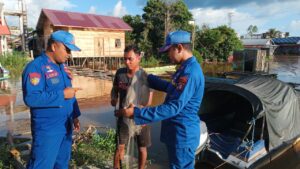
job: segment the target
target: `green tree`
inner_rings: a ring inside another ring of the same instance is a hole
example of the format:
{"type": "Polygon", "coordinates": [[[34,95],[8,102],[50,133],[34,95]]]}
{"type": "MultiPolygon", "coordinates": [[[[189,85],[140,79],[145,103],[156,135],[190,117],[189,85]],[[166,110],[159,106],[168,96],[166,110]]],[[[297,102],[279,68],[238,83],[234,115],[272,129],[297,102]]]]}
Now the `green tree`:
{"type": "Polygon", "coordinates": [[[251,35],[254,33],[258,32],[258,29],[256,25],[250,25],[247,29],[248,34],[251,35]]]}
{"type": "Polygon", "coordinates": [[[223,43],[221,43],[219,47],[220,49],[217,54],[218,54],[219,58],[226,60],[227,60],[228,56],[232,55],[234,50],[239,50],[243,48],[243,47],[242,43],[238,37],[236,32],[233,29],[226,26],[221,26],[217,28],[221,32],[223,39],[223,43]]]}
{"type": "Polygon", "coordinates": [[[189,21],[193,19],[192,15],[189,11],[188,8],[185,3],[181,0],[180,0],[175,3],[173,3],[169,6],[167,6],[167,8],[170,12],[170,19],[172,27],[171,28],[172,31],[179,29],[180,29],[192,32],[193,26],[188,23],[189,21]]]}
{"type": "Polygon", "coordinates": [[[280,37],[281,32],[275,29],[276,28],[272,28],[267,31],[269,32],[266,32],[267,36],[270,38],[276,38],[280,37]]]}
{"type": "Polygon", "coordinates": [[[204,30],[210,29],[209,25],[205,23],[201,25],[201,29],[204,30]]]}
{"type": "Polygon", "coordinates": [[[199,31],[196,33],[195,48],[196,50],[200,51],[201,54],[204,58],[209,59],[216,58],[216,56],[215,54],[218,49],[219,44],[223,42],[222,35],[221,37],[221,33],[219,30],[211,29],[207,29],[199,31]]]}
{"type": "Polygon", "coordinates": [[[188,20],[192,20],[192,15],[189,11],[183,0],[172,1],[162,0],[147,0],[147,4],[144,8],[144,12],[143,17],[145,23],[144,36],[145,40],[143,43],[145,47],[152,47],[148,54],[151,55],[158,56],[158,50],[164,43],[166,34],[171,31],[179,29],[183,29],[188,31],[192,31],[193,26],[188,24],[188,20]]]}
{"type": "Polygon", "coordinates": [[[164,22],[165,14],[164,12],[166,7],[164,3],[162,1],[158,0],[149,0],[143,10],[144,10],[144,14],[142,16],[145,22],[145,27],[144,38],[143,46],[146,48],[150,47],[152,49],[146,49],[148,52],[144,54],[151,56],[155,54],[156,55],[160,46],[164,43],[164,28],[165,30],[164,22]]]}
{"type": "MultiPolygon", "coordinates": [[[[189,11],[183,0],[148,0],[146,5],[143,10],[142,18],[139,16],[133,16],[127,15],[123,17],[123,20],[130,25],[134,31],[126,33],[126,44],[135,44],[139,46],[145,53],[146,57],[153,56],[158,57],[158,51],[160,47],[164,44],[166,34],[171,31],[181,29],[192,32],[193,26],[187,23],[192,19],[192,15],[189,11]]],[[[162,56],[165,57],[165,55],[162,56]]]]}
{"type": "Polygon", "coordinates": [[[234,50],[238,50],[242,49],[242,44],[237,35],[233,29],[226,26],[219,26],[219,27],[212,29],[207,29],[199,31],[196,34],[196,40],[195,44],[196,50],[200,51],[201,55],[206,59],[217,59],[226,60],[228,56],[230,56],[234,50]]]}
{"type": "Polygon", "coordinates": [[[142,33],[144,30],[144,23],[141,16],[139,15],[134,16],[128,15],[124,15],[122,19],[131,26],[133,30],[130,32],[126,32],[126,44],[135,44],[139,46],[143,39],[143,35],[142,33]]]}

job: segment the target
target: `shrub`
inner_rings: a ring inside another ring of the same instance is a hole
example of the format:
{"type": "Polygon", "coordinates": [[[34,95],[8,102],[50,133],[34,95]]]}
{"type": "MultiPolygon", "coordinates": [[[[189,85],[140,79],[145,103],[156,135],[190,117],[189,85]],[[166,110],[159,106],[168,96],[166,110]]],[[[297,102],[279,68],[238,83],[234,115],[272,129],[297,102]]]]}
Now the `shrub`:
{"type": "Polygon", "coordinates": [[[11,158],[10,160],[9,149],[10,148],[7,142],[6,143],[6,138],[0,138],[0,169],[12,169],[13,167],[10,162],[11,158]]]}
{"type": "Polygon", "coordinates": [[[160,61],[153,56],[151,56],[146,58],[142,58],[141,62],[141,66],[144,67],[152,67],[159,66],[160,61]]]}
{"type": "Polygon", "coordinates": [[[91,135],[91,138],[79,143],[78,144],[76,148],[73,147],[72,154],[71,165],[75,166],[79,166],[88,165],[97,167],[102,168],[111,168],[113,159],[113,154],[115,150],[115,134],[116,134],[115,130],[111,129],[106,132],[106,133],[102,134],[99,134],[95,133],[91,135]]]}
{"type": "Polygon", "coordinates": [[[196,58],[199,63],[202,63],[203,61],[203,59],[199,51],[195,50],[193,50],[193,54],[196,58]]]}
{"type": "Polygon", "coordinates": [[[25,66],[29,61],[29,58],[27,58],[25,53],[23,52],[13,52],[8,54],[0,56],[0,62],[4,68],[8,69],[10,72],[10,76],[13,77],[19,77],[22,73],[23,70],[25,66]]]}

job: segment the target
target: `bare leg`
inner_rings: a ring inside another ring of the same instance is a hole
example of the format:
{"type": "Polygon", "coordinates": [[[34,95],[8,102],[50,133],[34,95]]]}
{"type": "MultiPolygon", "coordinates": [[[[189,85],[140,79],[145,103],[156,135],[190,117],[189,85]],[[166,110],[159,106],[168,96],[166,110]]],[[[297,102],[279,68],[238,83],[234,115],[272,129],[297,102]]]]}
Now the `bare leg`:
{"type": "Polygon", "coordinates": [[[139,147],[139,167],[137,168],[142,169],[144,169],[146,164],[147,156],[147,148],[145,147],[139,147]]]}
{"type": "Polygon", "coordinates": [[[115,152],[114,159],[114,169],[120,169],[120,160],[123,160],[124,158],[125,148],[125,144],[120,144],[116,150],[115,152]]]}

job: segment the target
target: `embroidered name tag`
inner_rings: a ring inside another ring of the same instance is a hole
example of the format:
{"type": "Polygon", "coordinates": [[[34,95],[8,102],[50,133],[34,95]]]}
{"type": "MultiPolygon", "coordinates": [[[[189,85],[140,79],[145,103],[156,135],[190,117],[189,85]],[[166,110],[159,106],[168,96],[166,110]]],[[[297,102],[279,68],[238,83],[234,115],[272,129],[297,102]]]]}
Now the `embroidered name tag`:
{"type": "Polygon", "coordinates": [[[57,77],[58,76],[58,72],[54,70],[50,71],[52,72],[46,72],[46,74],[45,74],[47,79],[57,77]]]}

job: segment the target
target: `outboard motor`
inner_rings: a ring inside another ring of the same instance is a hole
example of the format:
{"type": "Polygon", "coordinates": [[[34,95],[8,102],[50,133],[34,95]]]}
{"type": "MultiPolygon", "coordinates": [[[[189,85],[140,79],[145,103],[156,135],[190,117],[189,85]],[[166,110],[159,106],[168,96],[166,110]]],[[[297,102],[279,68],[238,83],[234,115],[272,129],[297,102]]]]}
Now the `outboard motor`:
{"type": "Polygon", "coordinates": [[[200,141],[196,151],[196,155],[200,153],[205,147],[208,142],[208,133],[206,123],[204,121],[200,121],[200,141]]]}

